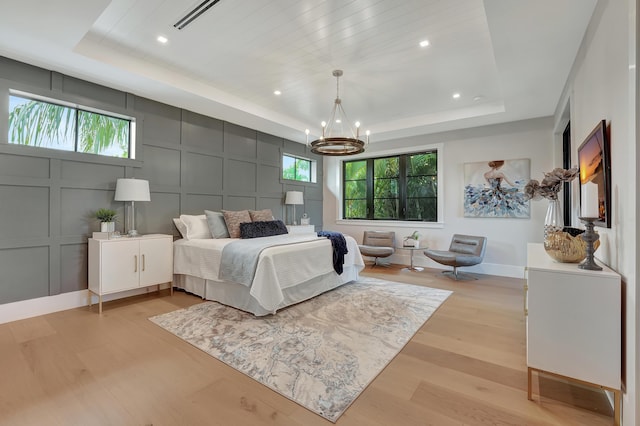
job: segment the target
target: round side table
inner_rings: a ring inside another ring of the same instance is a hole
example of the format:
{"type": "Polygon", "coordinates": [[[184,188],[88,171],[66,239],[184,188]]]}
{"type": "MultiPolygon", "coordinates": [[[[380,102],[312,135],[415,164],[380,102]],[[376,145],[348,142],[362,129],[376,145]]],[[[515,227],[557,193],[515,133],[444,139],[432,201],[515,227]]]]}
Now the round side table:
{"type": "Polygon", "coordinates": [[[404,247],[398,247],[399,249],[408,250],[410,251],[410,266],[407,268],[403,268],[402,270],[418,272],[419,271],[423,271],[424,269],[423,267],[415,266],[414,265],[413,259],[413,255],[415,251],[425,250],[428,247],[406,247],[402,246],[404,247]]]}

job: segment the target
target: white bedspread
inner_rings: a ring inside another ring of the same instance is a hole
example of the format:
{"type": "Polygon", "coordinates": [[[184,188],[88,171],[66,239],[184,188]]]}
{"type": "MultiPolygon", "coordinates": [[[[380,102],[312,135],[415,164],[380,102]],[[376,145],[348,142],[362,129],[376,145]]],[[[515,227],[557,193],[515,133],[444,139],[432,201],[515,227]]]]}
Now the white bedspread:
{"type": "MultiPolygon", "coordinates": [[[[300,243],[289,246],[280,246],[268,248],[263,251],[258,262],[255,277],[250,289],[250,293],[266,310],[275,310],[284,299],[282,290],[299,284],[313,278],[327,274],[333,271],[331,242],[327,239],[318,239],[312,233],[309,238],[314,240],[300,243]]],[[[218,275],[223,247],[235,239],[202,239],[198,240],[179,240],[174,243],[174,273],[194,276],[208,280],[221,282],[218,275]]],[[[349,252],[345,257],[345,265],[354,264],[359,264],[362,260],[355,241],[346,235],[349,252]]]]}

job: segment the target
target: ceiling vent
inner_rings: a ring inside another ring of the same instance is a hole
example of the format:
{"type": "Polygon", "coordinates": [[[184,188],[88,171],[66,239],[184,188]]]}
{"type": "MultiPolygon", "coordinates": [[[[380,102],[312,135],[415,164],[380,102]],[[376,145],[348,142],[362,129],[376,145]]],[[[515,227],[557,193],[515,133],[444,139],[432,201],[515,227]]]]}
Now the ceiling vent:
{"type": "Polygon", "coordinates": [[[181,30],[187,26],[209,9],[221,0],[205,0],[193,9],[190,11],[173,25],[176,29],[181,30]]]}

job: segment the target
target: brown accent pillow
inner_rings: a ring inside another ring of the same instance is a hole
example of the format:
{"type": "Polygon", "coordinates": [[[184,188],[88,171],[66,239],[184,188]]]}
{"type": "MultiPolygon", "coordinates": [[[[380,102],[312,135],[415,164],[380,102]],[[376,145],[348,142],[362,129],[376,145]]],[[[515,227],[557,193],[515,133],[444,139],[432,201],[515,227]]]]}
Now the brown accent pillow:
{"type": "Polygon", "coordinates": [[[232,211],[222,210],[229,233],[230,238],[240,238],[240,223],[252,222],[251,217],[248,210],[238,211],[232,211]]]}
{"type": "Polygon", "coordinates": [[[262,210],[257,211],[251,210],[249,210],[249,212],[252,222],[265,221],[272,221],[274,220],[272,211],[269,209],[264,209],[262,210]]]}

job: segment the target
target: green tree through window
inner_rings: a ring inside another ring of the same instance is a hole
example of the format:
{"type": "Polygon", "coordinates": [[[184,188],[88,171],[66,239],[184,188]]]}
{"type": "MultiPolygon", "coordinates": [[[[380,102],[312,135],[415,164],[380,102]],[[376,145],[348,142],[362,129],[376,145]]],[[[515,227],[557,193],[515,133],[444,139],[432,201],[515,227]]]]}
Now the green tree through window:
{"type": "Polygon", "coordinates": [[[361,160],[347,161],[343,163],[343,218],[350,219],[394,220],[417,221],[437,221],[437,151],[427,152],[361,160]]]}
{"type": "Polygon", "coordinates": [[[307,182],[311,182],[311,161],[306,159],[299,158],[287,155],[283,155],[283,179],[295,180],[300,181],[307,182]]]}
{"type": "Polygon", "coordinates": [[[97,154],[107,156],[130,158],[131,128],[131,120],[57,104],[18,96],[10,95],[8,143],[38,147],[97,154]]]}

